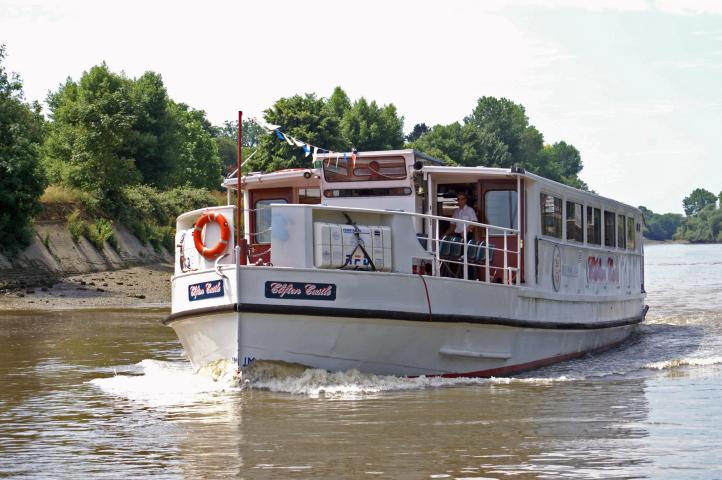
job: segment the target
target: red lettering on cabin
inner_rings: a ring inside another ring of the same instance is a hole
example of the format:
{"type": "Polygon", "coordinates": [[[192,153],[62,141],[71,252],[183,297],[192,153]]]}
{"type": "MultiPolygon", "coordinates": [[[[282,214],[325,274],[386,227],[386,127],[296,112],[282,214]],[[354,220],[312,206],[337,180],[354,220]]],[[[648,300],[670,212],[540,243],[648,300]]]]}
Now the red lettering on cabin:
{"type": "Polygon", "coordinates": [[[199,285],[194,285],[190,286],[190,296],[194,298],[204,294],[205,292],[203,288],[199,285]]]}
{"type": "Polygon", "coordinates": [[[331,296],[332,292],[332,286],[330,285],[323,288],[318,288],[313,284],[305,284],[305,291],[306,295],[311,296],[331,296]]]}
{"type": "Polygon", "coordinates": [[[302,291],[294,287],[293,284],[287,283],[271,283],[271,293],[275,295],[279,295],[280,299],[287,295],[291,295],[292,296],[296,295],[300,295],[302,291]]]}

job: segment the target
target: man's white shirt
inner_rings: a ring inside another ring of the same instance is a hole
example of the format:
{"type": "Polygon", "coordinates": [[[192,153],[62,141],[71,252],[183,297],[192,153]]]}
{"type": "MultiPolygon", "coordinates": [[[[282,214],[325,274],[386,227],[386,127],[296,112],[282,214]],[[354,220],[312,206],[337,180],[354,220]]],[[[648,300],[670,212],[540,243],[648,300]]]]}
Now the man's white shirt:
{"type": "MultiPolygon", "coordinates": [[[[475,210],[467,205],[462,208],[455,209],[452,216],[455,219],[478,222],[475,210]]],[[[455,233],[459,234],[463,234],[465,224],[459,222],[455,222],[455,233]]]]}

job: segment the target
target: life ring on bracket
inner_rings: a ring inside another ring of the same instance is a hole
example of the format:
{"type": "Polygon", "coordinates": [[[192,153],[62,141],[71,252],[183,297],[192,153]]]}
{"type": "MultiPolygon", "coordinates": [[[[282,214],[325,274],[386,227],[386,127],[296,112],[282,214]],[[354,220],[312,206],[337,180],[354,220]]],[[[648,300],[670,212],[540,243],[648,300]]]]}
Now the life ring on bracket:
{"type": "Polygon", "coordinates": [[[196,250],[207,259],[213,259],[219,256],[225,251],[230,240],[231,234],[230,228],[226,219],[222,214],[213,212],[208,212],[202,214],[195,223],[193,233],[193,237],[196,250]],[[216,245],[210,248],[205,246],[203,242],[202,235],[203,228],[212,221],[214,221],[220,226],[220,240],[216,245]]]}

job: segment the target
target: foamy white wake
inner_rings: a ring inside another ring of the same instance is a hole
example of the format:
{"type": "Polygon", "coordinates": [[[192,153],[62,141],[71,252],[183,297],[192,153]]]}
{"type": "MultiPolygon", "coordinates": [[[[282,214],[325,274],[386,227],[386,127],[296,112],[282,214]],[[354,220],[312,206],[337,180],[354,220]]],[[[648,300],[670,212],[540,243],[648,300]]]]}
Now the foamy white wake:
{"type": "Polygon", "coordinates": [[[137,364],[140,374],[136,375],[116,375],[111,377],[93,379],[89,383],[110,394],[136,401],[152,406],[167,406],[199,402],[213,398],[224,392],[239,390],[235,365],[230,362],[215,362],[195,373],[189,363],[167,362],[147,359],[137,364]]]}
{"type": "Polygon", "coordinates": [[[449,378],[420,376],[412,378],[362,373],[357,370],[351,370],[343,372],[329,372],[318,369],[307,369],[301,366],[285,364],[281,362],[257,362],[243,374],[247,387],[285,393],[315,397],[352,398],[387,392],[468,386],[518,383],[547,383],[561,381],[568,381],[566,377],[542,379],[536,378],[449,378]]]}
{"type": "Polygon", "coordinates": [[[688,366],[707,366],[719,364],[722,364],[722,356],[712,356],[703,358],[693,357],[656,362],[650,363],[644,366],[644,368],[654,370],[661,370],[670,369],[688,366]]]}
{"type": "Polygon", "coordinates": [[[217,399],[227,392],[238,392],[245,388],[306,396],[314,398],[322,397],[342,399],[372,396],[379,393],[467,386],[496,385],[516,383],[548,383],[569,381],[573,380],[564,376],[553,378],[464,378],[418,377],[412,378],[362,373],[357,370],[333,373],[280,362],[256,362],[239,377],[234,363],[228,362],[214,362],[196,372],[186,363],[144,360],[136,365],[137,374],[120,374],[110,377],[93,379],[89,383],[109,394],[155,407],[185,405],[217,399]]]}

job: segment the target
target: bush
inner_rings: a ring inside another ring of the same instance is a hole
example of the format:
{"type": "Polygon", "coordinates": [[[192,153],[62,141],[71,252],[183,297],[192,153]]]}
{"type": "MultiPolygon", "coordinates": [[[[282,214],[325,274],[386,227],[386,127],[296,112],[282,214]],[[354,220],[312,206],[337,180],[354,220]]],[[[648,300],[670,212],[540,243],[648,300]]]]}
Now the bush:
{"type": "Polygon", "coordinates": [[[85,236],[88,229],[87,224],[81,217],[81,212],[76,209],[67,217],[67,223],[69,232],[74,243],[78,242],[80,238],[85,236]]]}

